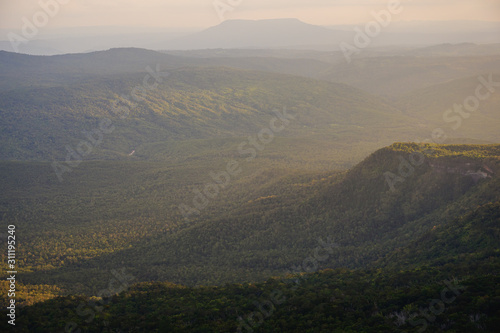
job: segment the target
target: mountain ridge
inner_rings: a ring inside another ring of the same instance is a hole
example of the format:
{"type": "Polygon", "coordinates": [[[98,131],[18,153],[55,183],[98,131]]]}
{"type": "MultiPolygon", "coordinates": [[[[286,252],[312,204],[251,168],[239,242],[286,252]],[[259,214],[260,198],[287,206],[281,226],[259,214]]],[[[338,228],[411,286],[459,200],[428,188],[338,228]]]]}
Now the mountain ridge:
{"type": "MultiPolygon", "coordinates": [[[[342,137],[344,141],[359,133],[358,139],[389,142],[386,137],[392,132],[406,132],[411,122],[396,108],[379,98],[343,84],[326,82],[295,76],[248,70],[213,67],[187,67],[168,71],[156,89],[143,89],[140,98],[136,100],[129,94],[144,82],[144,73],[120,74],[108,77],[83,80],[60,87],[39,87],[19,89],[0,93],[0,112],[3,140],[10,142],[0,154],[2,159],[63,159],[66,154],[65,146],[77,144],[86,137],[81,132],[93,130],[104,119],[111,119],[116,129],[103,144],[94,159],[121,159],[132,150],[136,150],[136,155],[146,157],[141,147],[145,148],[150,143],[163,141],[166,147],[170,141],[238,137],[247,134],[257,133],[266,126],[273,109],[287,108],[292,114],[298,112],[301,123],[292,124],[288,132],[295,128],[295,136],[327,138],[349,131],[342,137]],[[117,101],[129,104],[129,115],[122,120],[113,113],[113,106],[117,101]],[[62,147],[58,153],[54,147],[62,147]],[[383,128],[390,128],[384,134],[383,128]]],[[[149,158],[153,152],[148,149],[149,158]]]]}
{"type": "MultiPolygon", "coordinates": [[[[328,236],[338,245],[328,262],[322,263],[318,268],[382,269],[378,260],[413,243],[432,229],[452,223],[456,218],[475,210],[477,206],[499,201],[500,145],[449,145],[427,146],[405,143],[378,150],[345,174],[330,173],[326,176],[296,176],[292,174],[276,177],[281,171],[272,169],[260,175],[241,179],[241,185],[221,194],[221,201],[186,224],[180,223],[178,230],[152,236],[147,242],[138,242],[132,247],[87,260],[83,269],[79,263],[71,264],[42,273],[36,272],[24,275],[25,281],[32,283],[36,281],[60,281],[77,279],[81,286],[84,271],[97,273],[97,269],[106,263],[115,269],[125,266],[140,281],[161,280],[190,285],[236,282],[244,276],[251,281],[257,281],[272,275],[281,275],[309,249],[315,248],[318,239],[328,236]],[[427,150],[433,149],[421,165],[392,191],[384,176],[385,171],[397,172],[401,157],[427,150]],[[483,167],[491,176],[475,179],[472,174],[453,171],[459,165],[474,172],[483,167]],[[238,204],[224,207],[225,196],[238,200],[238,204]],[[437,162],[449,166],[448,172],[436,167],[437,162]],[[212,267],[200,278],[198,273],[206,267],[212,267]],[[274,180],[263,187],[266,179],[274,180]],[[260,210],[267,212],[264,216],[259,215],[260,210]],[[239,193],[244,187],[246,194],[239,193]]],[[[386,267],[406,268],[404,256],[399,263],[393,262],[386,267]]],[[[183,221],[181,213],[172,211],[172,220],[183,221]]],[[[486,249],[492,250],[495,243],[489,242],[486,249]]],[[[464,252],[478,250],[472,247],[464,252]]]]}
{"type": "Polygon", "coordinates": [[[192,49],[235,48],[259,48],[302,47],[309,45],[335,45],[335,41],[350,37],[351,33],[342,31],[337,31],[319,26],[308,24],[294,18],[287,19],[247,20],[227,20],[213,27],[211,27],[193,35],[177,39],[169,44],[169,49],[192,49]]]}

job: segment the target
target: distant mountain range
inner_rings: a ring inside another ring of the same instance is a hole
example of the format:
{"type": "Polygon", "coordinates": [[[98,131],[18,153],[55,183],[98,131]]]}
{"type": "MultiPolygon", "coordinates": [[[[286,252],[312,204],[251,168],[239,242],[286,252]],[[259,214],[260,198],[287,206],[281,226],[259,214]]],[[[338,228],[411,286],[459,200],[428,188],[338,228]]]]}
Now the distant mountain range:
{"type": "MultiPolygon", "coordinates": [[[[91,158],[126,159],[131,150],[137,150],[133,158],[156,159],[169,158],[172,141],[211,138],[232,138],[255,132],[263,127],[262,113],[286,106],[303,113],[301,128],[297,127],[294,139],[302,138],[300,142],[306,154],[308,141],[314,136],[330,153],[344,144],[356,142],[363,148],[357,152],[363,154],[399,139],[411,140],[416,137],[428,137],[434,128],[450,125],[442,120],[443,112],[473,92],[477,85],[477,76],[487,72],[500,73],[500,60],[499,56],[429,56],[385,56],[356,59],[348,66],[343,62],[333,64],[314,59],[265,56],[237,57],[218,57],[189,56],[185,51],[181,56],[134,48],[123,48],[89,53],[51,56],[32,56],[0,51],[0,138],[5,144],[0,147],[0,159],[47,160],[66,156],[66,145],[76,144],[83,138],[81,133],[108,116],[112,104],[120,94],[128,94],[148,76],[147,67],[169,74],[154,91],[147,91],[145,98],[133,110],[133,119],[120,120],[120,127],[91,158]],[[333,135],[337,141],[337,146],[326,146],[333,135]],[[151,142],[170,141],[160,146],[151,142]],[[303,138],[304,130],[315,135],[307,134],[308,139],[303,138]]],[[[481,103],[481,110],[465,121],[459,132],[449,133],[454,138],[473,138],[485,143],[498,141],[498,107],[500,100],[496,93],[481,103]]],[[[463,46],[441,46],[421,49],[424,55],[427,50],[449,53],[464,47],[474,51],[484,46],[467,45],[463,46]]],[[[346,161],[336,160],[341,165],[346,161]]]]}
{"type": "MultiPolygon", "coordinates": [[[[297,48],[323,41],[334,46],[343,32],[291,20],[231,21],[175,41],[178,48],[217,45],[220,49],[155,51],[132,47],[63,55],[39,56],[0,51],[0,221],[18,229],[16,249],[16,303],[20,332],[234,332],[244,325],[247,332],[423,332],[497,332],[500,325],[500,150],[498,126],[500,122],[500,56],[497,44],[443,44],[418,48],[402,46],[366,49],[348,64],[340,52],[258,48],[284,47],[297,48]]],[[[1,254],[0,290],[8,290],[10,285],[6,252],[1,254]]],[[[9,295],[0,292],[0,318],[11,314],[9,295]]],[[[0,332],[7,332],[7,320],[1,320],[0,332]]]]}
{"type": "Polygon", "coordinates": [[[318,45],[326,45],[339,42],[350,37],[351,32],[333,30],[305,23],[297,19],[278,19],[274,20],[229,20],[198,33],[172,41],[167,47],[171,49],[195,49],[218,48],[294,48],[298,47],[305,48],[313,48],[318,45]]]}
{"type": "MultiPolygon", "coordinates": [[[[40,39],[32,40],[19,46],[19,52],[29,54],[48,55],[96,51],[116,47],[136,47],[160,50],[185,50],[189,49],[240,48],[248,49],[261,48],[281,49],[279,48],[338,51],[340,42],[352,43],[356,34],[353,28],[357,27],[363,30],[365,24],[349,25],[334,25],[326,27],[309,24],[294,18],[284,19],[248,20],[227,20],[218,25],[197,32],[189,31],[141,31],[128,28],[105,27],[97,30],[96,27],[82,28],[75,32],[75,29],[58,31],[44,34],[40,39]]],[[[445,43],[500,43],[500,26],[499,22],[461,21],[437,22],[420,21],[416,22],[394,22],[382,29],[380,34],[374,37],[369,47],[388,45],[424,46],[445,43]]],[[[13,51],[7,36],[10,31],[2,30],[0,36],[5,36],[0,42],[0,50],[13,51]]]]}

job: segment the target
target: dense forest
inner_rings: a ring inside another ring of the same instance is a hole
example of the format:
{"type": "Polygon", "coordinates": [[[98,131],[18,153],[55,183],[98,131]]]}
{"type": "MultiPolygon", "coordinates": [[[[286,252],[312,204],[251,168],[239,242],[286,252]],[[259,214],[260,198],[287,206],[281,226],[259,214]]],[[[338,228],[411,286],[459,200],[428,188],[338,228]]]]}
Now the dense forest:
{"type": "MultiPolygon", "coordinates": [[[[16,226],[16,328],[2,319],[0,329],[30,332],[495,332],[500,323],[500,194],[499,95],[497,91],[500,57],[472,47],[469,55],[452,54],[453,47],[387,51],[368,50],[347,67],[324,52],[276,50],[211,50],[158,52],[132,48],[45,57],[0,52],[0,196],[1,246],[7,246],[7,226],[16,226]],[[464,113],[477,90],[487,95],[473,112],[464,113]]],[[[1,250],[0,316],[8,319],[11,288],[7,251],[1,250]]]]}
{"type": "MultiPolygon", "coordinates": [[[[19,194],[18,205],[25,208],[4,207],[4,216],[17,216],[16,223],[24,236],[19,251],[21,315],[26,324],[19,327],[26,331],[57,331],[73,325],[93,331],[99,327],[130,332],[139,331],[223,332],[235,331],[241,323],[238,318],[253,313],[273,295],[284,303],[262,311],[273,315],[251,316],[242,325],[254,331],[364,331],[417,331],[425,325],[438,330],[463,332],[492,330],[498,322],[499,296],[486,291],[496,290],[499,261],[500,189],[496,175],[499,169],[500,145],[437,145],[395,144],[374,153],[347,172],[293,173],[271,169],[258,175],[247,174],[201,214],[186,222],[176,207],[161,207],[167,197],[161,191],[162,183],[169,181],[168,170],[155,163],[121,162],[91,162],[72,176],[74,183],[48,187],[51,172],[50,163],[40,163],[36,166],[21,162],[4,163],[2,167],[11,176],[3,181],[19,194]],[[440,292],[450,280],[466,287],[456,299],[432,320],[412,316],[435,299],[440,299],[440,292]],[[417,153],[423,158],[411,174],[391,185],[383,172],[397,174],[402,156],[408,160],[417,153]],[[29,201],[20,200],[28,195],[21,185],[14,189],[16,170],[31,190],[29,201]],[[109,180],[105,188],[119,192],[95,194],[104,184],[98,180],[92,190],[92,178],[109,180]],[[37,192],[32,191],[33,180],[25,177],[33,173],[39,181],[37,192]],[[132,183],[122,189],[115,184],[125,177],[132,183]],[[123,201],[113,211],[102,198],[115,202],[123,201]],[[77,186],[80,182],[91,191],[87,194],[77,186]],[[66,209],[69,205],[80,208],[71,213],[66,209]],[[115,223],[101,223],[112,217],[115,223]],[[86,209],[94,213],[82,215],[86,209]],[[54,196],[62,200],[51,201],[54,196]]],[[[176,198],[171,186],[164,186],[176,198]]]]}

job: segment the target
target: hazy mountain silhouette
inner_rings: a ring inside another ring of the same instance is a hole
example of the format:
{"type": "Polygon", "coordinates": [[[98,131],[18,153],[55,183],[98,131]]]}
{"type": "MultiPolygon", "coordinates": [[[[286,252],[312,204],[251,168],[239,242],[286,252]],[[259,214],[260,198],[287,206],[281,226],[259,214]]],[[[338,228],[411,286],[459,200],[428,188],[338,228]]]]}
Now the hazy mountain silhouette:
{"type": "Polygon", "coordinates": [[[292,18],[288,19],[248,20],[228,20],[218,25],[186,37],[177,39],[168,44],[168,48],[173,49],[193,49],[216,48],[261,48],[294,47],[318,45],[328,45],[337,44],[343,38],[348,38],[351,33],[342,31],[338,31],[318,26],[305,23],[297,19],[292,18]]]}

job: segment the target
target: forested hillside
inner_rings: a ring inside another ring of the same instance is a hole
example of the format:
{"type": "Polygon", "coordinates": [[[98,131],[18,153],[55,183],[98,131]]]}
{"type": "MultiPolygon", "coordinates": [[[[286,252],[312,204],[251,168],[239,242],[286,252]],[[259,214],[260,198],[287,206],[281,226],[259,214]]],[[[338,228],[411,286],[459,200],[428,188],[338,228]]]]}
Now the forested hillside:
{"type": "MultiPolygon", "coordinates": [[[[131,197],[119,195],[126,201],[107,217],[103,207],[111,207],[97,197],[80,194],[82,211],[90,204],[95,215],[85,215],[85,220],[77,220],[65,211],[60,223],[53,219],[57,211],[49,205],[46,210],[52,220],[25,231],[21,257],[37,259],[38,263],[26,261],[20,266],[28,268],[19,277],[26,291],[39,284],[40,299],[68,292],[98,295],[116,271],[127,278],[127,285],[143,281],[168,281],[185,285],[225,285],[221,287],[182,287],[169,284],[143,283],[106,301],[76,297],[60,298],[26,307],[22,312],[29,319],[23,330],[40,325],[46,330],[62,329],[68,322],[94,330],[100,327],[118,328],[127,332],[148,330],[197,331],[235,331],[243,318],[259,308],[253,302],[265,302],[272,294],[282,301],[263,322],[243,320],[258,333],[271,330],[304,331],[339,331],[352,332],[370,328],[374,332],[418,331],[424,324],[434,328],[473,332],[492,331],[500,308],[497,296],[484,293],[494,289],[499,267],[499,215],[500,196],[498,178],[500,145],[441,145],[395,144],[376,152],[346,173],[304,174],[286,174],[269,171],[259,175],[260,183],[250,175],[228,191],[226,202],[217,202],[201,216],[183,225],[179,213],[161,218],[160,203],[168,201],[145,188],[131,197]],[[436,320],[414,319],[411,314],[440,296],[444,281],[454,281],[465,288],[436,320]],[[272,279],[262,284],[228,285],[224,283],[265,281],[271,276],[280,276],[327,269],[339,268],[310,275],[272,279]],[[416,161],[412,174],[400,175],[401,158],[416,161]],[[388,171],[403,178],[390,186],[384,175],[388,171]],[[87,241],[98,246],[93,252],[76,252],[72,249],[89,249],[87,241]],[[43,239],[61,239],[57,242],[43,243],[43,239]],[[140,200],[155,202],[148,206],[140,200]]],[[[104,179],[95,172],[110,172],[111,165],[91,161],[93,177],[104,179]]],[[[152,165],[144,175],[155,176],[154,184],[166,176],[152,165]]],[[[140,178],[130,162],[120,162],[121,172],[131,169],[131,180],[140,178]]],[[[68,189],[60,188],[62,196],[85,176],[82,172],[68,189]]],[[[39,195],[31,199],[43,205],[43,188],[38,188],[39,195]]],[[[4,218],[16,211],[15,207],[4,207],[4,218]]],[[[101,194],[108,200],[115,200],[113,194],[101,194]]],[[[19,163],[16,168],[24,175],[26,170],[19,163]]],[[[22,220],[17,219],[20,229],[24,229],[22,220]]],[[[26,295],[26,304],[31,304],[30,297],[26,295]]],[[[105,188],[116,188],[110,182],[105,188]]],[[[37,213],[42,210],[30,204],[37,213]]]]}
{"type": "Polygon", "coordinates": [[[347,67],[343,62],[333,64],[306,58],[285,59],[260,55],[256,50],[247,57],[220,57],[209,53],[204,57],[179,56],[140,49],[113,49],[108,51],[46,57],[21,55],[0,51],[0,122],[1,160],[62,160],[68,156],[67,146],[75,151],[77,145],[90,142],[91,151],[83,159],[129,159],[128,155],[134,150],[134,158],[150,160],[168,160],[175,154],[176,160],[189,158],[199,153],[197,146],[209,143],[211,151],[227,151],[228,144],[268,126],[275,109],[287,109],[298,116],[285,131],[277,135],[285,140],[280,147],[296,166],[325,155],[320,168],[325,169],[350,167],[372,151],[397,141],[429,140],[434,129],[443,127],[449,141],[490,143],[499,140],[496,127],[499,96],[494,90],[498,81],[499,63],[496,55],[459,57],[415,56],[406,55],[359,58],[347,67]],[[481,75],[493,85],[482,88],[488,95],[475,112],[457,113],[455,106],[463,104],[468,96],[474,96],[481,75]],[[104,119],[110,119],[110,129],[97,144],[93,144],[100,136],[94,133],[104,119]],[[390,97],[390,100],[367,93],[359,88],[390,97]]]}
{"type": "MultiPolygon", "coordinates": [[[[348,65],[338,52],[271,50],[204,50],[159,52],[129,48],[79,54],[41,57],[0,52],[0,222],[5,226],[16,225],[16,296],[19,332],[255,332],[494,332],[500,323],[499,267],[500,217],[499,57],[494,46],[445,45],[411,50],[404,47],[367,49],[348,65]]],[[[9,287],[6,251],[2,251],[0,314],[5,318],[9,287]]]]}
{"type": "Polygon", "coordinates": [[[237,149],[234,144],[269,127],[277,109],[287,122],[284,130],[274,133],[281,141],[273,149],[283,150],[282,155],[299,163],[318,160],[323,153],[330,164],[337,163],[342,166],[361,155],[392,142],[398,137],[415,135],[420,129],[410,126],[413,120],[379,98],[347,86],[291,76],[224,68],[187,68],[165,72],[153,90],[142,86],[144,74],[123,74],[100,79],[95,77],[91,80],[60,87],[22,88],[0,94],[0,139],[7,143],[0,148],[0,157],[4,160],[63,160],[68,157],[68,152],[80,149],[81,159],[161,160],[171,162],[193,158],[200,152],[199,145],[214,145],[210,150],[204,148],[203,152],[211,159],[215,153],[233,154],[237,149]],[[134,150],[134,157],[127,156],[134,150]],[[344,152],[346,148],[355,154],[344,152]]]}
{"type": "MultiPolygon", "coordinates": [[[[61,285],[64,289],[92,293],[100,288],[99,282],[109,269],[127,268],[139,281],[162,280],[184,284],[217,284],[242,280],[253,281],[284,273],[302,256],[316,246],[320,237],[324,240],[328,237],[339,246],[334,249],[335,255],[320,267],[339,267],[360,268],[378,265],[377,261],[431,231],[436,230],[481,206],[498,200],[499,145],[473,146],[420,146],[413,144],[397,144],[376,152],[346,173],[294,173],[272,168],[256,176],[248,169],[202,211],[201,215],[193,214],[186,221],[179,204],[192,205],[193,192],[184,189],[201,187],[193,176],[199,172],[195,169],[166,168],[160,164],[129,162],[90,162],[75,170],[65,184],[52,179],[50,165],[42,163],[35,167],[21,163],[4,163],[3,169],[11,176],[3,181],[12,198],[2,208],[5,220],[18,220],[19,228],[37,225],[24,231],[24,246],[20,248],[25,282],[61,285]],[[423,152],[411,175],[398,176],[401,159],[412,160],[419,150],[423,152]],[[17,187],[16,171],[26,180],[26,186],[17,187]],[[392,173],[401,179],[393,179],[386,173],[392,173]],[[39,182],[25,176],[32,174],[39,182]]],[[[203,182],[203,173],[195,176],[203,182]]]]}

